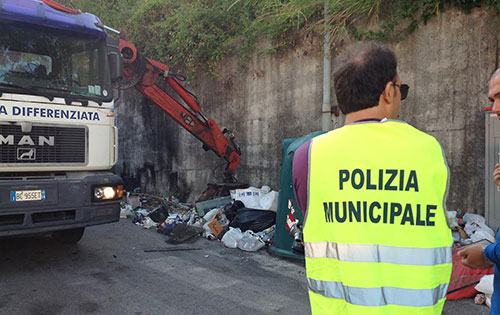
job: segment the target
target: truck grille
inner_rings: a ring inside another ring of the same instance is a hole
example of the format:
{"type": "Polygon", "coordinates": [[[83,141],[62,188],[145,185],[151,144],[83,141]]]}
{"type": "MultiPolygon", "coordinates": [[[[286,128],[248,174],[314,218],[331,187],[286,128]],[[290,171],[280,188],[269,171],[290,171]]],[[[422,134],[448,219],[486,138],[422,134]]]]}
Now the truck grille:
{"type": "Polygon", "coordinates": [[[67,163],[76,164],[84,164],[86,161],[86,127],[66,127],[35,125],[32,126],[31,132],[22,132],[21,126],[17,125],[12,125],[0,124],[0,164],[63,164],[67,163]]]}

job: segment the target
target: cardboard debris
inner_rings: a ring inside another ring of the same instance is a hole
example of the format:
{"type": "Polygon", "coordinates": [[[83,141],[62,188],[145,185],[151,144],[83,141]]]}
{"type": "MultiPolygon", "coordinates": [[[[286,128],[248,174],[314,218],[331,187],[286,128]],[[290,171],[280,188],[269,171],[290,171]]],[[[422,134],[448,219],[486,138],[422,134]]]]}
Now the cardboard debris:
{"type": "Polygon", "coordinates": [[[213,234],[217,237],[219,236],[219,235],[224,229],[219,222],[216,217],[215,219],[211,221],[208,225],[213,234]]]}

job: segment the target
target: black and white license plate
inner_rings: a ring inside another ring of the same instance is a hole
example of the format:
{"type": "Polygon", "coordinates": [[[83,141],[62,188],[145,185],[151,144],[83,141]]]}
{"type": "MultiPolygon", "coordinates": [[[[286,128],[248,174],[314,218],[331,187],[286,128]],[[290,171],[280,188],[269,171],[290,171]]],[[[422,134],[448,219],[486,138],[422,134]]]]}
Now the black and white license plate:
{"type": "Polygon", "coordinates": [[[32,201],[45,200],[46,198],[46,191],[44,190],[26,190],[22,191],[11,191],[11,201],[15,202],[24,201],[32,201]]]}

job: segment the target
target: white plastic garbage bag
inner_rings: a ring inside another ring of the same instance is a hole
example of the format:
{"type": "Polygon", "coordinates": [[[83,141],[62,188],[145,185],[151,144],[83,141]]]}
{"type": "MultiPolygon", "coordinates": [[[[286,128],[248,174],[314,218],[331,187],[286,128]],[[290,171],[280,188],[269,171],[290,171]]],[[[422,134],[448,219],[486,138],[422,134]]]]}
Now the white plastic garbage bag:
{"type": "Polygon", "coordinates": [[[270,191],[269,193],[264,194],[260,197],[259,202],[260,209],[267,210],[269,210],[277,212],[278,204],[278,192],[274,191],[270,191]]]}
{"type": "Polygon", "coordinates": [[[446,211],[446,216],[448,224],[450,228],[457,227],[458,227],[457,211],[446,211]]]}
{"type": "Polygon", "coordinates": [[[234,228],[230,227],[228,231],[225,233],[221,240],[221,241],[226,247],[233,248],[237,248],[238,246],[238,242],[242,237],[243,239],[243,234],[241,230],[238,228],[234,228]]]}
{"type": "Polygon", "coordinates": [[[214,208],[205,214],[203,218],[206,222],[208,222],[212,221],[217,214],[223,211],[219,208],[214,208]]]}
{"type": "Polygon", "coordinates": [[[253,231],[249,230],[246,230],[242,238],[239,240],[237,245],[239,249],[246,251],[256,251],[265,246],[265,244],[253,231]]]}
{"type": "Polygon", "coordinates": [[[134,215],[132,206],[128,204],[125,205],[125,206],[121,208],[120,213],[120,218],[125,218],[132,217],[134,215]]]}
{"type": "Polygon", "coordinates": [[[244,189],[238,189],[230,191],[232,200],[240,200],[244,204],[246,208],[265,210],[277,211],[278,192],[270,190],[270,186],[262,186],[262,188],[251,187],[244,189]]]}
{"type": "Polygon", "coordinates": [[[477,214],[471,213],[465,213],[463,217],[463,221],[466,223],[470,222],[481,223],[485,223],[485,218],[482,216],[477,214]]]}
{"type": "Polygon", "coordinates": [[[472,242],[476,242],[485,239],[493,243],[495,242],[495,235],[494,231],[485,224],[485,218],[480,215],[471,213],[467,213],[463,216],[463,220],[466,224],[464,230],[469,236],[471,238],[472,242]]]}
{"type": "Polygon", "coordinates": [[[158,225],[158,223],[154,222],[151,218],[147,217],[142,221],[141,225],[146,229],[149,229],[153,227],[157,227],[158,225]]]}

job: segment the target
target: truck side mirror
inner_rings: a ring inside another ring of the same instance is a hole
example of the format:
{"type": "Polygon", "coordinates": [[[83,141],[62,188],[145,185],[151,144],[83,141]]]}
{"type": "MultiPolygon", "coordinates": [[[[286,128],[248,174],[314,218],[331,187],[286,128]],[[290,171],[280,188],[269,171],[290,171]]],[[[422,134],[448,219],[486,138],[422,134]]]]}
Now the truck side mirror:
{"type": "Polygon", "coordinates": [[[122,79],[123,75],[123,61],[121,55],[117,52],[108,52],[108,61],[110,68],[110,73],[112,82],[118,81],[122,79]]]}
{"type": "Polygon", "coordinates": [[[110,74],[112,83],[122,80],[123,76],[123,59],[120,53],[119,46],[120,39],[113,36],[108,36],[106,40],[108,62],[110,69],[110,74]]]}

